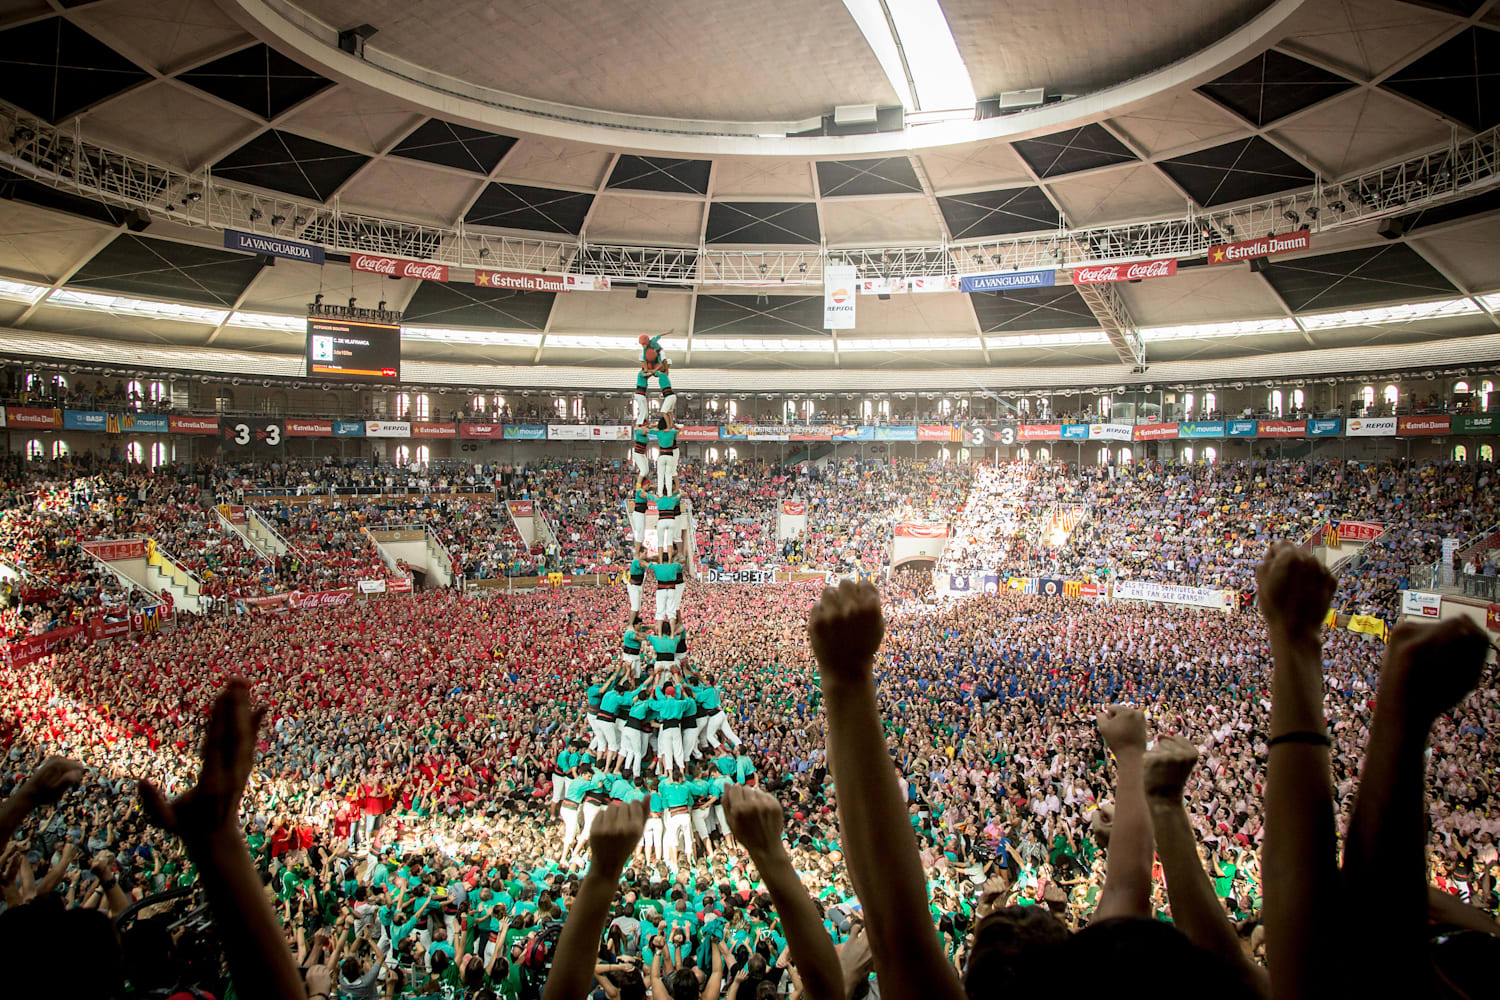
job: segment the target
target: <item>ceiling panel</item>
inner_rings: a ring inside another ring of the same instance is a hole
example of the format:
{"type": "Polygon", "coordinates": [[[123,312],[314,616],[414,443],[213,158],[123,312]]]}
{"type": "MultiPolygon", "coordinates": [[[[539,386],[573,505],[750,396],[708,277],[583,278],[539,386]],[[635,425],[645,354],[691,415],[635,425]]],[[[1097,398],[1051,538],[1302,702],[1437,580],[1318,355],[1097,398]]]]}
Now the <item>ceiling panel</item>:
{"type": "Polygon", "coordinates": [[[187,302],[223,308],[231,306],[262,267],[261,258],[218,249],[122,233],[81,268],[66,285],[71,287],[187,302]]]}
{"type": "Polygon", "coordinates": [[[1454,294],[1454,287],[1413,250],[1401,243],[1387,243],[1363,249],[1289,259],[1268,259],[1263,273],[1291,309],[1297,312],[1356,308],[1454,294]]]}
{"type": "Polygon", "coordinates": [[[85,121],[89,136],[107,147],[151,157],[154,161],[183,170],[194,170],[201,167],[209,157],[240,140],[247,139],[256,129],[255,125],[241,116],[228,112],[193,90],[158,82],[134,90],[106,103],[86,115],[85,121]]]}
{"type": "Polygon", "coordinates": [[[1047,230],[1059,226],[1058,213],[1041,188],[1033,186],[942,197],[937,199],[952,239],[959,240],[1047,230]]]}
{"type": "Polygon", "coordinates": [[[590,194],[497,182],[488,185],[464,218],[467,224],[553,233],[578,234],[594,197],[590,194]]]}
{"type": "Polygon", "coordinates": [[[148,73],[79,27],[61,17],[52,17],[0,31],[0,98],[53,123],[59,122],[106,98],[150,79],[148,73]]]}
{"type": "Polygon", "coordinates": [[[668,199],[631,196],[606,192],[597,198],[589,220],[587,236],[590,241],[648,244],[660,243],[693,246],[698,244],[706,203],[697,199],[668,199]]]}
{"type": "Polygon", "coordinates": [[[1036,138],[1019,140],[1013,144],[1016,151],[1028,164],[1038,177],[1044,179],[1074,172],[1138,161],[1137,157],[1101,125],[1093,123],[1062,132],[1036,138]]]}
{"type": "Polygon", "coordinates": [[[1257,127],[1263,127],[1346,91],[1355,85],[1350,80],[1281,52],[1269,50],[1251,60],[1200,86],[1198,90],[1257,127]]]}
{"type": "Polygon", "coordinates": [[[363,86],[343,83],[331,91],[322,92],[316,100],[293,111],[280,125],[286,130],[315,137],[351,150],[372,153],[383,151],[422,120],[422,116],[405,103],[363,86]]]}
{"type": "Polygon", "coordinates": [[[244,109],[268,121],[332,85],[332,81],[261,42],[178,75],[179,80],[244,109]]]}
{"type": "Polygon", "coordinates": [[[929,200],[923,196],[873,199],[836,199],[823,201],[822,214],[826,241],[833,246],[878,246],[911,241],[920,241],[936,245],[942,240],[942,225],[929,200]]]}
{"type": "Polygon", "coordinates": [[[758,157],[717,157],[713,165],[713,191],[715,196],[732,200],[739,196],[782,198],[786,200],[804,200],[813,197],[812,170],[807,160],[796,158],[758,157]]]}
{"type": "Polygon", "coordinates": [[[434,118],[430,118],[393,148],[394,155],[443,165],[487,176],[516,141],[515,137],[487,132],[434,118]]]}
{"type": "Polygon", "coordinates": [[[893,294],[887,301],[872,295],[858,295],[856,314],[856,330],[851,334],[842,330],[839,336],[877,336],[904,337],[929,335],[948,337],[975,335],[974,316],[964,295],[955,293],[913,294],[893,294]]]}
{"type": "Polygon", "coordinates": [[[1452,276],[1468,290],[1483,293],[1500,290],[1500,226],[1491,220],[1454,228],[1424,236],[1421,230],[1409,240],[1426,256],[1430,258],[1446,273],[1452,276]]]}
{"type": "Polygon", "coordinates": [[[1383,86],[1418,102],[1477,132],[1500,124],[1500,31],[1474,25],[1387,78],[1383,86]]]}
{"type": "Polygon", "coordinates": [[[972,293],[970,297],[982,331],[986,333],[1020,333],[1051,330],[1097,329],[1098,321],[1072,285],[1047,288],[972,293]]]}
{"type": "Polygon", "coordinates": [[[773,337],[811,335],[826,336],[823,326],[823,304],[821,296],[750,295],[700,295],[697,300],[694,324],[695,348],[697,337],[715,335],[773,337]]]}
{"type": "Polygon", "coordinates": [[[617,188],[703,195],[707,193],[712,161],[704,160],[642,156],[623,153],[617,161],[607,184],[608,188],[617,188]]]}
{"type": "Polygon", "coordinates": [[[67,214],[35,207],[19,201],[10,201],[0,213],[0,264],[7,275],[48,283],[61,276],[103,238],[107,230],[96,223],[67,214]]]}
{"type": "Polygon", "coordinates": [[[1245,134],[1246,125],[1218,104],[1192,91],[1180,91],[1150,101],[1112,119],[1112,124],[1149,155],[1154,156],[1216,139],[1245,134]]]}
{"type": "Polygon", "coordinates": [[[522,136],[506,156],[499,173],[500,180],[546,185],[559,184],[596,188],[600,183],[612,157],[609,151],[595,147],[542,136],[522,136]]]}
{"type": "Polygon", "coordinates": [[[858,195],[920,193],[922,188],[909,158],[904,156],[843,161],[820,161],[816,165],[819,182],[819,192],[824,199],[858,195]]]}
{"type": "MultiPolygon", "coordinates": [[[[636,299],[634,288],[618,288],[608,292],[571,292],[558,295],[552,309],[550,331],[556,333],[600,334],[605,333],[659,333],[672,330],[685,334],[690,316],[692,296],[688,293],[652,288],[646,300],[636,299]]],[[[615,356],[615,361],[630,361],[632,352],[621,352],[615,356]]]]}
{"type": "Polygon", "coordinates": [[[1121,284],[1120,289],[1132,316],[1138,326],[1170,326],[1283,317],[1284,313],[1271,290],[1261,278],[1244,266],[1180,267],[1176,277],[1121,284]]]}
{"type": "Polygon", "coordinates": [[[1202,206],[1209,207],[1261,197],[1311,184],[1314,179],[1312,172],[1258,135],[1163,161],[1159,165],[1202,206]]]}
{"type": "Polygon", "coordinates": [[[26,329],[89,337],[110,343],[126,342],[153,345],[202,345],[213,327],[187,323],[115,316],[96,312],[43,305],[27,320],[26,329]]]}
{"type": "Polygon", "coordinates": [[[1139,165],[1131,168],[1098,172],[1075,178],[1058,178],[1049,182],[1049,189],[1062,206],[1072,226],[1084,226],[1127,219],[1168,217],[1185,209],[1187,197],[1153,166],[1139,165]]]}
{"type": "Polygon", "coordinates": [[[396,158],[383,158],[367,164],[340,192],[340,204],[344,209],[377,217],[390,217],[426,223],[450,225],[456,223],[484,181],[475,175],[465,176],[426,167],[422,163],[396,158]]]}
{"type": "Polygon", "coordinates": [[[268,129],[225,156],[213,168],[216,177],[322,202],[332,196],[342,183],[369,160],[369,156],[277,129],[268,129]]]}
{"type": "Polygon", "coordinates": [[[1416,149],[1440,146],[1451,136],[1451,125],[1436,115],[1378,90],[1362,90],[1339,98],[1311,111],[1272,133],[1282,143],[1304,154],[1328,177],[1345,177],[1389,162],[1416,149]]]}
{"type": "Polygon", "coordinates": [[[160,71],[171,71],[211,57],[238,42],[251,43],[254,39],[215,5],[197,0],[116,0],[79,9],[71,15],[83,27],[103,40],[120,43],[144,64],[160,71]]]}
{"type": "Polygon", "coordinates": [[[705,241],[711,244],[787,244],[818,243],[820,236],[816,205],[809,202],[739,202],[717,201],[710,205],[705,241]]]}
{"type": "Polygon", "coordinates": [[[405,321],[413,325],[491,328],[503,330],[540,330],[544,328],[555,294],[548,292],[523,292],[500,290],[459,283],[420,282],[405,308],[405,321]]]}
{"type": "Polygon", "coordinates": [[[988,142],[925,150],[918,154],[934,190],[939,194],[970,189],[1015,187],[1029,182],[1030,177],[1024,164],[1008,143],[988,142]]]}
{"type": "Polygon", "coordinates": [[[1403,62],[1415,52],[1453,25],[1452,19],[1422,6],[1382,0],[1335,0],[1331,2],[1305,4],[1287,20],[1288,31],[1280,47],[1295,53],[1300,52],[1341,69],[1361,79],[1373,79],[1403,62]]]}

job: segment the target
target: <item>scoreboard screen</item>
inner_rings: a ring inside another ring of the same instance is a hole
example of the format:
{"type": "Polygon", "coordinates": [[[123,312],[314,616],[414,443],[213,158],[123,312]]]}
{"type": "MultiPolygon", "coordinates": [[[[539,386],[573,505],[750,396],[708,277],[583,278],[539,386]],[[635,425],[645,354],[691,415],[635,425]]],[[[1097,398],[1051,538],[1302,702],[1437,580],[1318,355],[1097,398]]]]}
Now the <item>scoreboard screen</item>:
{"type": "Polygon", "coordinates": [[[308,377],[327,377],[347,381],[383,384],[394,384],[400,381],[401,342],[399,325],[340,319],[309,318],[307,322],[306,369],[308,377]]]}

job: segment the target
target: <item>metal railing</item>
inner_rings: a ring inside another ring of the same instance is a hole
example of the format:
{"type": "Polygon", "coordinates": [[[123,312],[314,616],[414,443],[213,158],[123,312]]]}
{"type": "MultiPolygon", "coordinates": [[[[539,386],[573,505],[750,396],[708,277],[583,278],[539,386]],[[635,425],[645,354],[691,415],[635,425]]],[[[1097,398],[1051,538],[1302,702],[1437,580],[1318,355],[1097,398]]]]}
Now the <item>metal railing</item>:
{"type": "Polygon", "coordinates": [[[514,236],[453,226],[415,224],[343,211],[337,198],[326,204],[242,188],[216,179],[209,168],[190,174],[84,140],[79,122],[61,129],[16,109],[0,107],[0,163],[36,182],[119,206],[138,208],[186,227],[231,228],[310,243],[338,253],[367,252],[407,257],[451,266],[597,275],[623,281],[736,286],[814,286],[822,283],[824,263],[853,263],[862,277],[941,278],[1011,268],[1060,267],[1107,261],[1199,257],[1216,244],[1307,228],[1317,232],[1404,213],[1493,187],[1500,175],[1500,126],[1449,143],[1337,182],[1317,181],[1309,188],[1218,210],[1190,210],[1181,217],[922,246],[828,248],[717,249],[706,247],[646,247],[514,236]]]}
{"type": "MultiPolygon", "coordinates": [[[[203,587],[202,581],[193,571],[189,569],[175,556],[152,537],[148,538],[153,544],[155,552],[173,567],[184,574],[199,586],[199,593],[201,594],[203,587]]],[[[148,567],[151,565],[148,557],[148,567]]],[[[188,588],[184,587],[185,593],[188,588]]]]}
{"type": "Polygon", "coordinates": [[[246,512],[247,516],[246,525],[247,530],[243,531],[238,530],[230,519],[226,517],[216,504],[214,508],[216,514],[223,529],[234,535],[240,542],[248,547],[253,553],[266,562],[274,562],[272,556],[260,548],[248,532],[248,508],[246,512]]]}
{"type": "Polygon", "coordinates": [[[1500,577],[1478,574],[1462,573],[1459,577],[1459,584],[1464,595],[1492,601],[1500,600],[1500,577]]]}

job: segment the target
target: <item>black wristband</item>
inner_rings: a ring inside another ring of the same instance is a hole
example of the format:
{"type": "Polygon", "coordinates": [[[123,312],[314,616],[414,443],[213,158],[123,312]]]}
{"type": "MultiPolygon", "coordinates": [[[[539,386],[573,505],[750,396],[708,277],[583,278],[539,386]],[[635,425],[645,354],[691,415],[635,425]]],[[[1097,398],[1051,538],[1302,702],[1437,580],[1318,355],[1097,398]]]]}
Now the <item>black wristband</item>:
{"type": "Polygon", "coordinates": [[[1310,731],[1293,731],[1271,738],[1267,743],[1268,750],[1279,744],[1304,744],[1331,747],[1331,739],[1326,733],[1310,731]]]}

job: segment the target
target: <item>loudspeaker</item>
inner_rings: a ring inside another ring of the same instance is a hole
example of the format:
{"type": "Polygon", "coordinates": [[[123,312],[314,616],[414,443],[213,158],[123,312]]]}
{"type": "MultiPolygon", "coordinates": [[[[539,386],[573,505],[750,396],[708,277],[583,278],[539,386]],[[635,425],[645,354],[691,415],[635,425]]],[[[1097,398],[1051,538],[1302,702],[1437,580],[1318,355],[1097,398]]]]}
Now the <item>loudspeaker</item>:
{"type": "Polygon", "coordinates": [[[1397,239],[1403,236],[1407,229],[1406,219],[1402,217],[1391,217],[1381,221],[1376,232],[1382,237],[1389,240],[1397,239]]]}
{"type": "Polygon", "coordinates": [[[1265,271],[1268,266],[1266,258],[1262,257],[1250,258],[1249,265],[1252,273],[1259,273],[1265,271]]]}
{"type": "Polygon", "coordinates": [[[141,232],[148,228],[151,223],[151,218],[145,210],[137,208],[131,211],[126,217],[126,228],[132,232],[141,232]]]}

